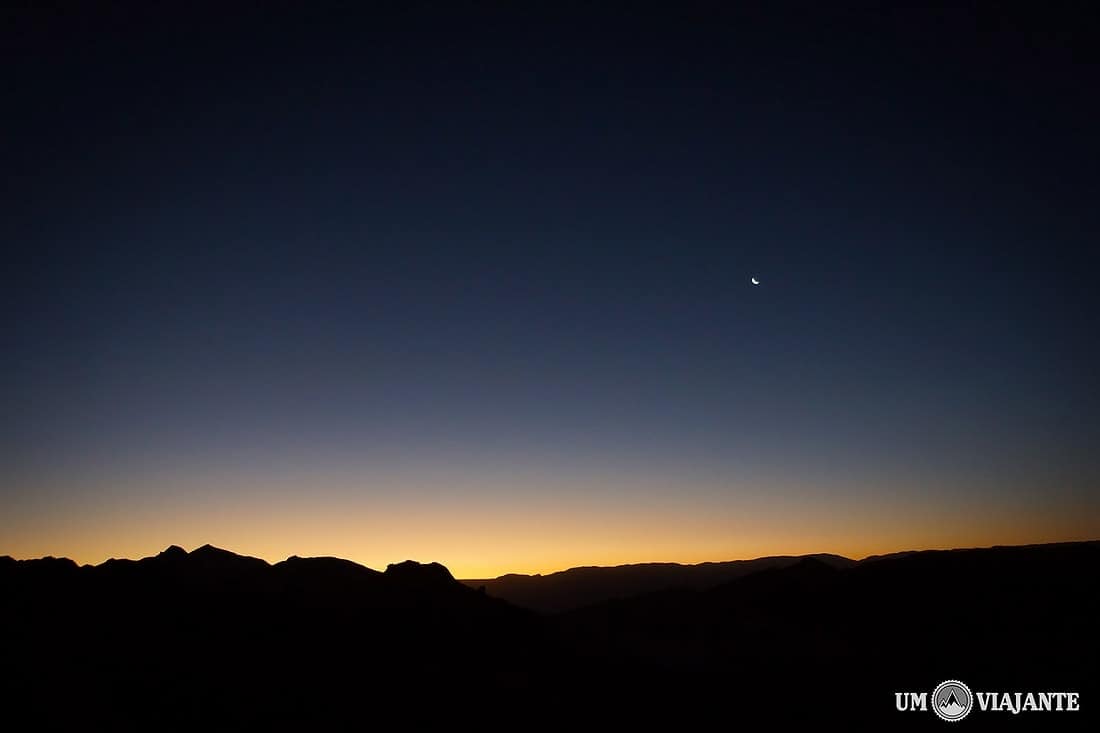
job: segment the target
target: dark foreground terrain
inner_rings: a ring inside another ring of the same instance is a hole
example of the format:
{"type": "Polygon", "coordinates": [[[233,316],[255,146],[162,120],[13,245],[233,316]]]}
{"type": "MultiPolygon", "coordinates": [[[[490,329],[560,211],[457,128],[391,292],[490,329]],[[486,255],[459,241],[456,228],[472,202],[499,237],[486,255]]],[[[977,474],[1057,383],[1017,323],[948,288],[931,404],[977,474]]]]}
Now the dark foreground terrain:
{"type": "MultiPolygon", "coordinates": [[[[439,564],[401,563],[379,572],[336,558],[292,558],[274,565],[207,546],[188,553],[176,547],[140,561],[114,560],[92,567],[54,558],[26,561],[0,558],[0,621],[4,630],[2,701],[11,721],[29,716],[37,728],[52,722],[136,724],[145,728],[282,726],[339,721],[365,727],[387,720],[448,719],[457,726],[531,728],[553,721],[586,730],[597,716],[616,723],[721,720],[734,729],[747,721],[801,719],[937,729],[946,725],[930,712],[900,713],[894,709],[894,691],[927,691],[944,678],[961,679],[975,690],[1080,691],[1081,713],[974,714],[958,725],[1054,729],[1091,726],[1100,707],[1099,542],[1034,546],[912,553],[857,562],[831,556],[770,559],[716,569],[676,571],[685,566],[638,566],[633,570],[605,569],[606,591],[601,593],[598,569],[585,569],[582,596],[594,602],[577,607],[574,577],[561,588],[560,613],[537,612],[492,596],[492,581],[485,591],[462,584],[439,564]]],[[[561,577],[520,582],[545,607],[561,577]]]]}

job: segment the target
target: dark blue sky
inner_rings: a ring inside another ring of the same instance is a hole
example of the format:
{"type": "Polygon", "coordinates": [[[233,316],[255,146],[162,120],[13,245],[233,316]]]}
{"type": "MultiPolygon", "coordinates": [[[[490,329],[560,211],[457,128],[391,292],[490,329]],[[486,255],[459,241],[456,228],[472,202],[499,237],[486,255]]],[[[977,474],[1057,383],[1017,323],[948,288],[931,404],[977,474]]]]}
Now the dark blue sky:
{"type": "Polygon", "coordinates": [[[11,12],[5,30],[10,106],[5,115],[2,237],[8,246],[0,478],[5,552],[86,556],[149,552],[182,536],[278,556],[312,548],[378,563],[416,553],[476,571],[546,569],[577,561],[718,559],[768,550],[863,551],[1097,535],[1098,354],[1092,260],[1098,227],[1097,60],[1074,13],[1012,14],[1000,8],[905,11],[775,5],[767,11],[732,11],[719,4],[509,10],[415,2],[390,10],[269,8],[257,13],[173,9],[11,12]],[[441,506],[461,508],[514,549],[463,546],[462,511],[450,526],[441,506]],[[375,544],[326,520],[359,512],[396,530],[375,544]],[[228,506],[281,508],[239,532],[209,523],[228,506]],[[556,517],[529,548],[508,529],[523,513],[556,517]],[[316,513],[315,533],[287,534],[288,515],[316,513]],[[639,506],[682,518],[678,524],[632,518],[639,506]],[[425,526],[452,539],[424,544],[425,526]]]}

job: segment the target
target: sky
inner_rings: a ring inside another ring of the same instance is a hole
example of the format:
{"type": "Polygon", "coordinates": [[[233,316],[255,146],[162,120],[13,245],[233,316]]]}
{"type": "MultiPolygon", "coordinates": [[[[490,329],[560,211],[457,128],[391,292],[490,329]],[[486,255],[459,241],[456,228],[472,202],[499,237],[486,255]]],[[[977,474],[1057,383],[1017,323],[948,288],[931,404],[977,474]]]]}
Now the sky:
{"type": "Polygon", "coordinates": [[[261,12],[148,4],[77,10],[6,10],[0,232],[6,253],[0,403],[0,555],[63,555],[87,563],[209,543],[276,562],[290,555],[339,555],[377,568],[406,559],[443,562],[460,578],[645,561],[695,562],[820,551],[858,557],[897,550],[1100,538],[1100,353],[1092,256],[1100,233],[1097,59],[1074,12],[975,5],[915,11],[847,5],[685,3],[503,6],[416,2],[385,5],[270,4],[261,12]]]}

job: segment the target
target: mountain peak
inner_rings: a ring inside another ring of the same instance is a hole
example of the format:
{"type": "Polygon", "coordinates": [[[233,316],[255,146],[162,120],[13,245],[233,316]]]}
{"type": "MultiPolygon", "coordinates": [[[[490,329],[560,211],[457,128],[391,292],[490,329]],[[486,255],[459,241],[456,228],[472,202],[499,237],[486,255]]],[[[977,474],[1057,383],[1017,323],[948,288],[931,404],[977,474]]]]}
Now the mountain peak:
{"type": "Polygon", "coordinates": [[[424,564],[411,560],[407,560],[401,563],[389,564],[385,572],[386,576],[405,583],[422,586],[447,584],[455,582],[454,577],[446,567],[439,563],[435,562],[424,564]]]}
{"type": "Polygon", "coordinates": [[[173,544],[158,554],[157,558],[168,559],[181,559],[186,557],[188,553],[182,547],[173,544]]]}
{"type": "Polygon", "coordinates": [[[207,544],[200,547],[187,554],[188,560],[202,567],[221,568],[239,570],[245,570],[269,566],[267,562],[261,559],[245,555],[241,555],[207,544]]]}
{"type": "Polygon", "coordinates": [[[199,554],[201,555],[218,554],[235,554],[207,543],[189,553],[193,555],[199,554]]]}

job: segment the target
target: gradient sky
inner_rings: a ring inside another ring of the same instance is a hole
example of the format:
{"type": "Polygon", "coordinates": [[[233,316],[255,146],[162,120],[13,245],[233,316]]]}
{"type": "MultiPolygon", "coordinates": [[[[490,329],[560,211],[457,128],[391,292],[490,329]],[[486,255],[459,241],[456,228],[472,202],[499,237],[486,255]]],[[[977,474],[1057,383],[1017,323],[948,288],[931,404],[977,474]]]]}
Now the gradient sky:
{"type": "Polygon", "coordinates": [[[1100,375],[1094,257],[1100,236],[1097,65],[1076,17],[983,9],[902,12],[771,4],[768,12],[673,4],[593,11],[562,4],[494,12],[451,3],[404,3],[386,12],[312,5],[253,14],[194,10],[5,11],[1,238],[6,252],[0,418],[0,551],[20,558],[53,554],[89,562],[210,543],[275,561],[292,554],[344,556],[374,567],[409,558],[441,561],[462,578],[636,561],[701,561],[820,550],[855,556],[904,549],[1083,539],[1100,537],[1100,375]]]}

